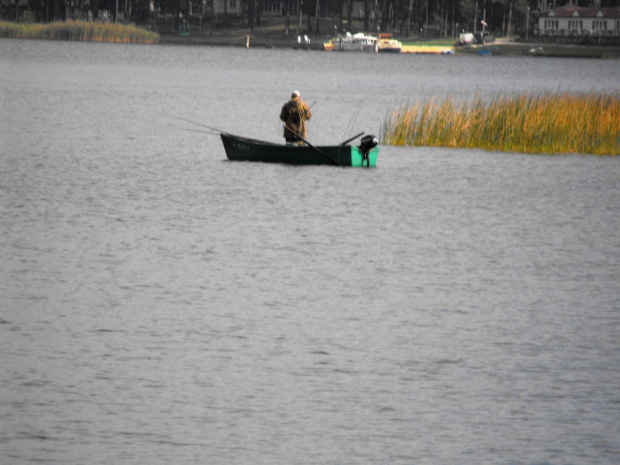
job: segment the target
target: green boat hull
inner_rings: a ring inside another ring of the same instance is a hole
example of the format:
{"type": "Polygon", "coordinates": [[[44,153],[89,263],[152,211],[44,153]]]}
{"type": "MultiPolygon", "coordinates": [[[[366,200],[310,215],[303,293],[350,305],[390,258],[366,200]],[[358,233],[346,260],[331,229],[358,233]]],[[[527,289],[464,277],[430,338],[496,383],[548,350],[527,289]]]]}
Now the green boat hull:
{"type": "Polygon", "coordinates": [[[224,133],[220,133],[228,159],[234,161],[247,161],[301,165],[335,165],[357,167],[376,167],[379,149],[378,146],[368,152],[367,157],[357,146],[344,145],[311,147],[307,145],[293,146],[260,141],[224,133]]]}

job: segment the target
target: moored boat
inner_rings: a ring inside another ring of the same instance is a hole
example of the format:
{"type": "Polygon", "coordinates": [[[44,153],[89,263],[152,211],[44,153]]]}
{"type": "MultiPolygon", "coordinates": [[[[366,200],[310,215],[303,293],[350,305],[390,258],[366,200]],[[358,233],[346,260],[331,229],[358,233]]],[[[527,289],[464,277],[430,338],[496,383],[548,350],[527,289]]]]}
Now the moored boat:
{"type": "Polygon", "coordinates": [[[378,43],[378,53],[401,53],[402,47],[402,43],[399,41],[393,38],[393,35],[388,33],[380,33],[378,43]]]}
{"type": "Polygon", "coordinates": [[[376,37],[359,33],[351,35],[348,31],[345,35],[339,35],[329,42],[324,44],[324,50],[347,51],[355,51],[378,52],[378,42],[376,37]]]}
{"type": "Polygon", "coordinates": [[[221,132],[221,136],[227,157],[230,161],[247,161],[290,164],[299,165],[327,165],[362,167],[375,167],[379,150],[376,136],[368,135],[362,138],[358,146],[347,145],[352,139],[339,145],[321,146],[313,146],[306,141],[306,145],[286,145],[256,140],[221,132]]]}

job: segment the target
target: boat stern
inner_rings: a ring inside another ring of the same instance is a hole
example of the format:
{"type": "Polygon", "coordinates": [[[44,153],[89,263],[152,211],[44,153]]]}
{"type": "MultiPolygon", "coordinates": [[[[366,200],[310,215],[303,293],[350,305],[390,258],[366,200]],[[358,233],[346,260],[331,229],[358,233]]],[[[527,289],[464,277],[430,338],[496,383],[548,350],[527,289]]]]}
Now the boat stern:
{"type": "Polygon", "coordinates": [[[351,147],[351,166],[356,167],[376,167],[377,160],[379,152],[378,139],[373,135],[368,135],[361,138],[360,145],[351,147]]]}

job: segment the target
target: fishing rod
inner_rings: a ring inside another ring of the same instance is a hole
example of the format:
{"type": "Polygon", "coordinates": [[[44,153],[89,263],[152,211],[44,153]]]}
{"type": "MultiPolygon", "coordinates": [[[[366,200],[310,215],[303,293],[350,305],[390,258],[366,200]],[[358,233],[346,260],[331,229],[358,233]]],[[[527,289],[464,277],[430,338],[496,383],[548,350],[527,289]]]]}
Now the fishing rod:
{"type": "Polygon", "coordinates": [[[322,151],[313,145],[304,138],[300,136],[297,132],[285,124],[285,126],[284,127],[292,133],[298,138],[322,156],[333,164],[340,166],[340,164],[337,160],[333,159],[327,155],[322,151]]]}
{"type": "Polygon", "coordinates": [[[210,130],[211,131],[219,133],[225,132],[226,133],[227,132],[220,129],[200,123],[188,119],[173,115],[167,114],[167,116],[183,121],[203,127],[210,130]]]}
{"type": "Polygon", "coordinates": [[[354,136],[339,144],[341,146],[343,146],[354,140],[363,135],[364,135],[364,133],[363,131],[358,134],[354,136]]]}
{"type": "Polygon", "coordinates": [[[173,128],[176,129],[186,131],[196,132],[209,135],[219,135],[212,131],[206,131],[197,129],[178,127],[173,128]]]}
{"type": "MultiPolygon", "coordinates": [[[[308,122],[313,122],[312,129],[313,127],[313,133],[319,131],[321,119],[317,119],[316,117],[320,110],[322,101],[314,101],[309,107],[312,111],[312,115],[313,119],[308,122]],[[312,108],[315,107],[317,108],[312,108]]],[[[310,131],[310,126],[309,129],[310,131]]]]}

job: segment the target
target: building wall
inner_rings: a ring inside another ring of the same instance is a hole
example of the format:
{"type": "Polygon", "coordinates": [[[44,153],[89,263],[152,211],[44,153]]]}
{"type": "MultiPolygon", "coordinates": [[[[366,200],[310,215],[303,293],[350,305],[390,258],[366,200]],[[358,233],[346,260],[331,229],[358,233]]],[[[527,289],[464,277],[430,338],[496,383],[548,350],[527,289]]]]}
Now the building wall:
{"type": "Polygon", "coordinates": [[[223,14],[226,12],[229,14],[241,14],[241,0],[213,0],[213,14],[223,14]]]}

